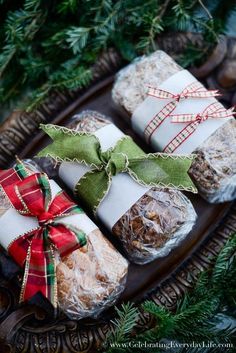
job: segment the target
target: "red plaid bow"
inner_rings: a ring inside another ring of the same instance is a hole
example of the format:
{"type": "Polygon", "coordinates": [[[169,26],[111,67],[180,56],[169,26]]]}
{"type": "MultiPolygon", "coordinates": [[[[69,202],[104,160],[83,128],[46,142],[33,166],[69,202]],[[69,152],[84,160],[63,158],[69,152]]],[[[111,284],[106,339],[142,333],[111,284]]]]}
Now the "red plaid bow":
{"type": "Polygon", "coordinates": [[[22,164],[18,164],[15,168],[7,170],[0,171],[0,184],[3,190],[9,199],[13,207],[22,215],[29,217],[35,217],[38,221],[38,226],[25,234],[22,234],[9,245],[8,250],[10,254],[21,267],[25,266],[24,278],[21,292],[20,301],[26,300],[30,298],[39,291],[55,306],[57,305],[57,294],[54,253],[56,248],[60,256],[64,256],[86,244],[86,238],[85,233],[75,227],[66,224],[60,223],[60,218],[84,212],[61,190],[52,200],[51,190],[49,180],[45,174],[38,173],[28,176],[22,164]]]}
{"type": "Polygon", "coordinates": [[[236,114],[233,107],[227,110],[218,102],[215,102],[208,106],[202,113],[194,114],[186,114],[170,115],[173,123],[190,123],[184,127],[164,149],[163,152],[167,153],[171,153],[175,151],[190,135],[192,135],[197,128],[199,124],[205,121],[210,118],[226,118],[236,114]]]}
{"type": "Polygon", "coordinates": [[[161,89],[155,88],[149,86],[148,95],[160,99],[167,99],[172,101],[168,102],[161,111],[157,113],[147,125],[144,131],[144,135],[147,143],[151,143],[150,142],[151,137],[156,130],[162,123],[173,111],[176,107],[179,101],[184,99],[193,98],[208,98],[218,96],[221,94],[216,90],[208,90],[202,86],[199,82],[194,82],[186,87],[180,94],[174,94],[167,91],[161,89]]]}

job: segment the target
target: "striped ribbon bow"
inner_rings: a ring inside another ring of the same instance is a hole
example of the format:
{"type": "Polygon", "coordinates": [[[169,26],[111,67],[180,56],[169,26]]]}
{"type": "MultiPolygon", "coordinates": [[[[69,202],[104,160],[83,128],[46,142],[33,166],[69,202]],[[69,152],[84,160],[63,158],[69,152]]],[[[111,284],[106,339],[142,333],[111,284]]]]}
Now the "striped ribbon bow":
{"type": "Polygon", "coordinates": [[[182,114],[170,115],[173,123],[190,123],[184,127],[164,149],[163,151],[167,153],[171,153],[175,151],[190,135],[192,135],[199,125],[200,124],[208,119],[217,118],[226,118],[236,114],[233,107],[226,110],[219,102],[215,102],[208,106],[202,113],[194,114],[182,114]]]}
{"type": "Polygon", "coordinates": [[[181,100],[191,98],[209,98],[219,96],[220,94],[218,90],[208,90],[204,87],[198,82],[194,82],[186,87],[182,92],[178,94],[174,94],[170,92],[160,89],[149,86],[148,95],[160,99],[166,99],[171,101],[165,105],[163,109],[156,114],[149,122],[146,127],[144,131],[144,135],[147,143],[150,143],[150,140],[153,134],[156,130],[162,123],[173,111],[181,100]]]}
{"type": "Polygon", "coordinates": [[[29,299],[35,294],[40,291],[56,308],[57,305],[57,292],[55,268],[55,249],[59,252],[60,256],[64,256],[86,244],[86,236],[84,232],[73,226],[62,223],[60,220],[65,217],[83,212],[68,196],[64,191],[60,191],[52,200],[50,183],[46,175],[42,173],[38,173],[28,176],[23,165],[18,164],[15,168],[7,170],[0,170],[0,182],[1,188],[17,212],[22,215],[28,217],[35,217],[38,221],[38,226],[26,233],[21,235],[8,245],[8,252],[21,267],[25,266],[24,276],[21,289],[20,302],[29,299]]]}

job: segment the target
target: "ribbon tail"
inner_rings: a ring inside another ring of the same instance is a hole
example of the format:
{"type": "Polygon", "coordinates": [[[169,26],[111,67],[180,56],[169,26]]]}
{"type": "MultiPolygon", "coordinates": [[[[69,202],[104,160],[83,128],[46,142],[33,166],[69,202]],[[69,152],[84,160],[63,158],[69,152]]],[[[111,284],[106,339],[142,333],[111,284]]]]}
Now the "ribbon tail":
{"type": "Polygon", "coordinates": [[[99,167],[103,164],[99,156],[100,149],[101,149],[99,140],[96,136],[91,134],[80,132],[59,126],[53,125],[52,124],[44,125],[41,124],[41,129],[52,138],[53,142],[41,151],[39,152],[38,157],[50,157],[58,161],[67,161],[74,162],[83,163],[89,166],[99,167]]]}
{"type": "Polygon", "coordinates": [[[49,237],[51,241],[57,249],[61,257],[65,256],[77,249],[82,247],[87,244],[86,234],[80,229],[79,228],[72,225],[59,223],[61,221],[58,221],[58,223],[53,223],[53,225],[49,227],[49,237]],[[60,234],[60,236],[57,235],[60,234]]]}
{"type": "Polygon", "coordinates": [[[134,160],[129,161],[129,173],[132,178],[142,185],[148,186],[165,187],[174,188],[179,190],[188,191],[195,193],[197,193],[197,190],[190,177],[188,174],[188,171],[195,156],[193,155],[186,156],[182,155],[177,155],[161,154],[155,153],[146,155],[146,158],[134,160]]]}
{"type": "Polygon", "coordinates": [[[26,214],[26,210],[29,216],[37,216],[44,212],[48,210],[48,207],[51,202],[51,190],[49,180],[45,174],[41,173],[36,173],[29,176],[25,179],[20,182],[15,186],[17,199],[14,203],[14,198],[11,200],[14,207],[20,212],[20,206],[18,206],[19,202],[24,206],[23,214],[26,214]]]}
{"type": "Polygon", "coordinates": [[[148,95],[151,96],[161,99],[171,99],[175,98],[175,95],[167,91],[157,88],[149,86],[148,95]]]}
{"type": "Polygon", "coordinates": [[[213,97],[220,96],[220,94],[218,90],[195,90],[197,91],[187,92],[186,92],[185,96],[189,98],[209,98],[213,97]]]}
{"type": "Polygon", "coordinates": [[[172,117],[171,122],[174,123],[186,123],[193,122],[197,120],[198,114],[181,114],[177,115],[170,115],[171,119],[172,117]]]}
{"type": "Polygon", "coordinates": [[[236,113],[235,109],[236,108],[232,107],[227,110],[228,114],[230,114],[235,115],[236,113]]]}
{"type": "Polygon", "coordinates": [[[20,302],[28,300],[36,294],[36,293],[41,292],[52,304],[55,308],[57,305],[57,285],[55,269],[55,264],[54,251],[47,238],[47,229],[37,232],[32,240],[28,249],[25,265],[25,269],[22,287],[20,297],[20,302]]]}
{"type": "Polygon", "coordinates": [[[81,199],[83,199],[87,207],[92,210],[95,215],[97,210],[97,209],[100,204],[105,197],[109,190],[111,183],[111,176],[107,174],[108,173],[104,170],[101,171],[93,170],[88,172],[80,179],[75,188],[76,195],[77,193],[81,199]],[[96,184],[96,188],[94,187],[96,184]]]}
{"type": "Polygon", "coordinates": [[[18,164],[20,163],[16,164],[14,168],[9,169],[5,170],[0,170],[0,183],[2,188],[11,187],[13,186],[11,185],[15,185],[23,179],[27,177],[27,172],[23,164],[18,164]]]}
{"type": "Polygon", "coordinates": [[[212,117],[215,118],[227,118],[232,116],[236,114],[236,112],[235,112],[231,109],[225,110],[227,109],[220,111],[219,111],[215,113],[212,114],[212,117]]]}
{"type": "Polygon", "coordinates": [[[49,207],[49,212],[55,217],[63,217],[68,215],[72,215],[84,213],[82,209],[77,205],[74,202],[66,193],[66,192],[62,190],[58,193],[57,193],[49,207]]]}

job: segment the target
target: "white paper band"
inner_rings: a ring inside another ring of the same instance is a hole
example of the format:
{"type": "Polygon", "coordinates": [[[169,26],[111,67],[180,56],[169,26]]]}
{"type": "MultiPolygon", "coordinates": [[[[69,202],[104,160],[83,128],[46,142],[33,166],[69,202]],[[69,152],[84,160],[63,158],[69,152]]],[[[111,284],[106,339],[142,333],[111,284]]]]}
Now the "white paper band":
{"type": "MultiPolygon", "coordinates": [[[[121,173],[113,177],[112,184],[108,193],[98,208],[97,213],[98,216],[110,231],[115,224],[132,206],[141,197],[150,189],[140,185],[136,182],[126,173],[121,173]]],[[[78,163],[63,162],[59,169],[59,177],[67,184],[70,189],[74,190],[78,181],[90,168],[78,163]]],[[[115,146],[118,140],[122,138],[124,135],[114,124],[108,124],[95,132],[94,134],[98,137],[103,151],[115,146]]]]}
{"type": "MultiPolygon", "coordinates": [[[[19,236],[24,234],[38,227],[39,225],[37,219],[32,217],[28,217],[21,215],[14,209],[10,207],[0,218],[0,242],[3,247],[7,250],[10,243],[19,236]]],[[[77,226],[80,229],[84,231],[87,235],[97,228],[97,227],[89,218],[86,214],[82,213],[83,214],[78,214],[61,218],[60,223],[77,226]]],[[[52,198],[56,197],[54,196],[62,189],[52,180],[50,180],[50,184],[52,192],[52,198]]]]}
{"type": "MultiPolygon", "coordinates": [[[[150,96],[148,96],[135,110],[131,119],[133,129],[143,138],[145,129],[147,125],[171,100],[165,99],[160,99],[150,96]]],[[[194,133],[185,140],[175,151],[175,153],[191,153],[207,139],[211,134],[232,118],[212,118],[200,123],[194,133]]],[[[167,117],[151,136],[150,144],[156,151],[162,151],[165,147],[188,123],[171,123],[171,117],[167,117]]],[[[186,70],[183,70],[173,75],[161,84],[158,88],[176,94],[180,93],[190,84],[194,82],[198,82],[195,77],[186,70]]],[[[188,98],[179,102],[172,114],[185,114],[190,113],[195,114],[203,112],[209,105],[217,101],[215,98],[188,98]]]]}

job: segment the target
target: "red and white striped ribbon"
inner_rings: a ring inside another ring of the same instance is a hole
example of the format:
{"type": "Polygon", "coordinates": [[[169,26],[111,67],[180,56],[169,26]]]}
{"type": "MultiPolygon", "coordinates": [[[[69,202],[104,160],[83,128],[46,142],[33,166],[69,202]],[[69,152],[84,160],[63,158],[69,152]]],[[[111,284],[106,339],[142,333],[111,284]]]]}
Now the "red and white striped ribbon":
{"type": "Polygon", "coordinates": [[[197,128],[199,124],[205,121],[210,118],[226,118],[236,114],[236,112],[234,112],[234,108],[226,109],[218,102],[215,102],[208,106],[202,113],[194,114],[184,114],[170,115],[173,123],[190,123],[182,129],[165,147],[162,152],[168,153],[172,153],[187,139],[192,135],[197,128]]]}
{"type": "Polygon", "coordinates": [[[156,114],[150,121],[145,128],[144,133],[145,138],[147,143],[150,143],[150,140],[153,134],[156,130],[162,123],[173,111],[176,107],[179,101],[190,98],[209,98],[219,96],[220,94],[218,90],[208,90],[201,85],[200,82],[194,82],[189,85],[179,94],[174,94],[170,92],[160,89],[149,86],[148,95],[160,99],[171,99],[171,101],[165,105],[163,109],[156,114]]]}

